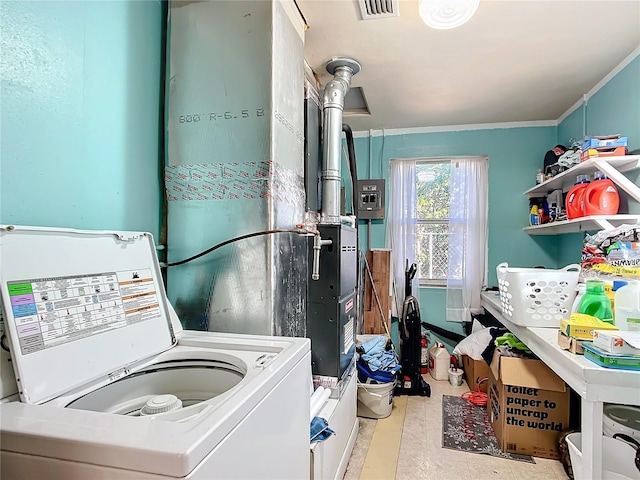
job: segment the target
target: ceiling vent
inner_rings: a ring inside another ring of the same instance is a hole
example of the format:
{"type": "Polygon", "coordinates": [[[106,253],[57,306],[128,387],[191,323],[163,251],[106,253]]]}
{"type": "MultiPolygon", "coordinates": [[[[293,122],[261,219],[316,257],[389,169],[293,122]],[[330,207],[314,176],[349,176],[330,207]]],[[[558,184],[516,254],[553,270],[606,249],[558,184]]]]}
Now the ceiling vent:
{"type": "Polygon", "coordinates": [[[399,16],[399,4],[398,0],[358,0],[358,2],[363,20],[376,19],[390,17],[395,17],[399,16]]]}
{"type": "Polygon", "coordinates": [[[365,96],[361,87],[351,87],[344,98],[344,105],[343,114],[344,116],[357,115],[371,115],[365,96]]]}

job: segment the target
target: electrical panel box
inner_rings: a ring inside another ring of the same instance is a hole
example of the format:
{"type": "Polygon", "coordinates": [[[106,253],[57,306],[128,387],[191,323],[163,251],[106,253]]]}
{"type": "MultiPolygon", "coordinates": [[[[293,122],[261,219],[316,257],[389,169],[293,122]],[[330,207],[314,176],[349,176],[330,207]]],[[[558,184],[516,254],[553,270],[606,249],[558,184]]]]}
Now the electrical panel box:
{"type": "Polygon", "coordinates": [[[370,179],[368,180],[358,180],[357,184],[358,190],[358,218],[363,219],[383,219],[385,206],[385,179],[370,179]]]}

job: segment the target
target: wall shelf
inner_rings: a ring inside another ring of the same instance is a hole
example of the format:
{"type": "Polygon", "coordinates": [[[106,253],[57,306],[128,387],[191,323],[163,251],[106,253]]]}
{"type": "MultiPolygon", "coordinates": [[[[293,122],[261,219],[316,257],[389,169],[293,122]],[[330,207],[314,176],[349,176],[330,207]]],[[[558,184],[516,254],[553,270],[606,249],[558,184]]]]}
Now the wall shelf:
{"type": "Polygon", "coordinates": [[[623,214],[621,215],[580,217],[576,219],[552,222],[545,224],[526,227],[523,230],[530,235],[555,235],[587,231],[608,230],[624,224],[635,224],[640,223],[640,215],[623,214]]]}
{"type": "Polygon", "coordinates": [[[608,157],[597,157],[580,163],[542,183],[534,186],[523,193],[529,197],[537,197],[544,196],[557,189],[561,189],[565,192],[569,190],[576,182],[576,176],[580,174],[591,174],[598,170],[604,172],[615,183],[640,202],[640,188],[630,181],[622,174],[625,172],[640,168],[640,155],[626,155],[628,156],[608,157]],[[634,193],[628,192],[625,186],[629,187],[633,186],[634,193]]]}
{"type": "MultiPolygon", "coordinates": [[[[580,163],[546,181],[527,190],[524,194],[530,197],[542,197],[559,188],[565,193],[574,185],[577,175],[582,174],[592,175],[595,171],[601,171],[615,183],[619,189],[623,190],[633,199],[640,202],[640,187],[626,177],[623,173],[640,168],[640,154],[614,157],[596,157],[580,163]]],[[[617,215],[603,215],[583,217],[526,227],[523,230],[530,235],[555,235],[588,231],[608,230],[624,224],[640,224],[640,215],[624,214],[617,215]]]]}

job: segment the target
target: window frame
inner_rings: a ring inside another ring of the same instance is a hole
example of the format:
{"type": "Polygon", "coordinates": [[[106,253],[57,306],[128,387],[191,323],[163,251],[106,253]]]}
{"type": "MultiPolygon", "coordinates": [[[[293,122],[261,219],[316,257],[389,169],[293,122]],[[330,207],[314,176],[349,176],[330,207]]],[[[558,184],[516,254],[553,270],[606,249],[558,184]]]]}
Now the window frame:
{"type": "MultiPolygon", "coordinates": [[[[446,288],[448,279],[447,277],[440,279],[431,279],[419,276],[418,279],[419,283],[419,287],[446,288]]],[[[428,158],[422,158],[416,161],[416,166],[427,164],[441,164],[448,163],[450,166],[455,159],[452,157],[432,157],[428,158]]],[[[416,214],[416,226],[421,225],[431,225],[446,224],[448,228],[450,221],[450,217],[448,216],[444,218],[437,219],[433,218],[427,219],[420,219],[416,214]]],[[[417,248],[418,236],[416,233],[415,245],[417,248]]],[[[417,195],[416,197],[416,203],[417,201],[417,195]]]]}

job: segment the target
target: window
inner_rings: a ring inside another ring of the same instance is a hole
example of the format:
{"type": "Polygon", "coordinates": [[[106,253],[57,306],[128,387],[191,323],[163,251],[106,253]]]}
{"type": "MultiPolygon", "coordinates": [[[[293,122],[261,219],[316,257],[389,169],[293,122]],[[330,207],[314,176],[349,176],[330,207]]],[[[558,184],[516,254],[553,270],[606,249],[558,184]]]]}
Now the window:
{"type": "MultiPolygon", "coordinates": [[[[389,211],[387,223],[387,246],[392,249],[392,262],[393,276],[396,287],[396,305],[402,305],[406,268],[413,263],[418,264],[420,283],[425,286],[446,286],[446,320],[454,322],[471,321],[471,314],[482,310],[480,303],[480,293],[486,277],[488,190],[488,158],[483,156],[429,159],[391,159],[389,172],[390,186],[389,211]]],[[[412,292],[418,287],[418,278],[411,281],[412,292]]]]}
{"type": "Polygon", "coordinates": [[[447,281],[449,248],[448,235],[449,226],[450,184],[451,162],[447,160],[421,161],[416,162],[416,197],[417,219],[415,245],[416,262],[418,266],[418,275],[421,285],[440,286],[445,286],[447,281]]]}

